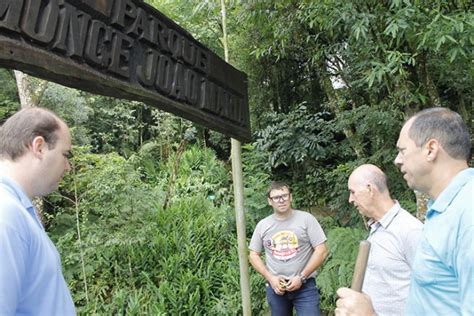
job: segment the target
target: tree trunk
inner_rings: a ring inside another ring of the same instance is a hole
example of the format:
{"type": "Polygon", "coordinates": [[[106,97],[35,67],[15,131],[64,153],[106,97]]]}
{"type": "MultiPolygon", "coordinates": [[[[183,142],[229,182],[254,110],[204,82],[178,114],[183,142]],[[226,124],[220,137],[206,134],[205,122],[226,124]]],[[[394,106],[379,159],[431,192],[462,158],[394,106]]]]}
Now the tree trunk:
{"type": "Polygon", "coordinates": [[[414,191],[416,196],[416,203],[417,207],[416,212],[416,217],[423,222],[424,222],[427,210],[427,204],[429,200],[429,197],[423,193],[422,193],[418,191],[414,191]]]}
{"type": "MultiPolygon", "coordinates": [[[[33,91],[31,81],[31,77],[24,73],[18,70],[14,70],[15,78],[16,79],[19,98],[20,99],[21,109],[29,108],[38,106],[38,102],[43,93],[46,88],[48,81],[42,80],[36,85],[36,89],[37,90],[33,91]]],[[[46,220],[43,214],[43,199],[40,197],[34,197],[32,203],[35,209],[38,217],[45,226],[46,220]]]]}
{"type": "Polygon", "coordinates": [[[416,71],[420,82],[422,86],[424,91],[428,97],[430,106],[441,106],[440,98],[436,87],[428,71],[426,63],[426,57],[424,52],[417,57],[416,62],[416,71]]]}
{"type": "Polygon", "coordinates": [[[29,87],[30,87],[29,76],[24,73],[17,70],[14,70],[17,86],[21,107],[22,109],[27,108],[29,108],[37,106],[33,101],[32,93],[29,87]]]}
{"type": "MultiPolygon", "coordinates": [[[[330,107],[337,117],[341,111],[339,107],[339,103],[343,101],[338,94],[339,92],[333,88],[331,80],[327,74],[321,74],[321,85],[325,93],[328,98],[330,107]]],[[[343,129],[343,132],[347,138],[357,157],[357,158],[361,158],[367,156],[361,142],[359,142],[354,132],[351,128],[348,127],[343,129]]],[[[348,89],[347,87],[343,89],[348,89]]]]}

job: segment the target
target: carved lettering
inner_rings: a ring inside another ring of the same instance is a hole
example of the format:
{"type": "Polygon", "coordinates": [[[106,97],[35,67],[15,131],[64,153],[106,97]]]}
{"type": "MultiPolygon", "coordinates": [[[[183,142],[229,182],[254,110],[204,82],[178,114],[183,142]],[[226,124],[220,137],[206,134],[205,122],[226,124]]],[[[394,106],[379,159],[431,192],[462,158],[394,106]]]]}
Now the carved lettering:
{"type": "Polygon", "coordinates": [[[174,59],[179,59],[181,55],[182,45],[183,40],[181,36],[175,30],[169,29],[168,36],[168,46],[172,54],[174,59]]]}
{"type": "Polygon", "coordinates": [[[192,105],[196,105],[198,100],[198,96],[201,78],[196,72],[191,69],[187,69],[186,71],[185,69],[185,98],[188,103],[192,105]]]}
{"type": "Polygon", "coordinates": [[[172,76],[173,75],[172,68],[173,65],[171,59],[165,55],[160,54],[159,59],[157,75],[155,86],[157,90],[167,95],[171,92],[172,76]]]}
{"type": "Polygon", "coordinates": [[[189,41],[184,41],[183,43],[182,52],[182,56],[184,61],[189,65],[194,66],[196,62],[196,50],[197,50],[196,46],[189,41]]]}
{"type": "Polygon", "coordinates": [[[201,81],[201,97],[199,101],[199,107],[203,110],[220,116],[229,120],[244,125],[246,116],[242,108],[242,99],[229,91],[207,80],[201,81]]]}
{"type": "Polygon", "coordinates": [[[79,0],[81,1],[96,11],[101,13],[107,17],[109,17],[112,7],[113,2],[114,4],[114,0],[79,0]]]}
{"type": "Polygon", "coordinates": [[[137,9],[134,3],[130,0],[115,0],[114,10],[111,21],[112,25],[119,26],[123,30],[134,21],[137,15],[137,9]]]}
{"type": "Polygon", "coordinates": [[[231,105],[231,94],[227,91],[221,88],[220,90],[221,92],[221,97],[219,107],[220,112],[219,112],[222,117],[229,117],[229,108],[231,105]]]}
{"type": "Polygon", "coordinates": [[[170,96],[176,99],[181,101],[184,100],[184,91],[185,93],[183,66],[181,63],[176,63],[174,67],[173,79],[170,96]]]}
{"type": "Polygon", "coordinates": [[[139,64],[137,68],[137,75],[139,82],[143,85],[147,87],[151,87],[155,81],[157,72],[159,55],[157,51],[153,49],[148,49],[145,51],[143,63],[139,64]]]}
{"type": "Polygon", "coordinates": [[[165,24],[160,21],[157,19],[153,19],[151,25],[152,35],[151,37],[153,42],[157,44],[163,51],[169,52],[170,50],[168,46],[168,30],[165,24]]]}
{"type": "Polygon", "coordinates": [[[97,20],[93,20],[90,27],[87,41],[86,45],[85,54],[86,59],[94,64],[104,67],[108,65],[110,57],[110,48],[109,48],[112,37],[112,30],[103,23],[97,20]]]}
{"type": "Polygon", "coordinates": [[[25,0],[25,12],[22,21],[21,29],[26,35],[33,39],[43,43],[50,43],[54,37],[59,14],[59,7],[58,0],[25,0]]]}
{"type": "Polygon", "coordinates": [[[209,64],[209,58],[206,52],[199,50],[199,51],[196,57],[197,57],[196,64],[195,63],[196,68],[204,73],[209,73],[209,67],[208,62],[209,64]]]}
{"type": "Polygon", "coordinates": [[[204,110],[207,111],[214,113],[216,112],[217,95],[216,94],[216,86],[212,84],[207,80],[203,80],[201,86],[201,97],[199,107],[204,110]]]}
{"type": "Polygon", "coordinates": [[[148,102],[164,109],[234,136],[244,133],[249,140],[246,77],[195,40],[184,30],[142,0],[0,0],[0,65],[17,67],[44,78],[97,93],[148,102]]]}
{"type": "Polygon", "coordinates": [[[53,45],[53,48],[59,49],[60,51],[65,52],[67,56],[73,56],[82,57],[84,49],[87,33],[87,31],[91,17],[87,14],[81,11],[76,10],[72,5],[65,3],[63,8],[60,9],[59,17],[58,28],[53,45]]]}
{"type": "Polygon", "coordinates": [[[0,0],[0,28],[8,29],[16,32],[20,31],[19,23],[21,16],[21,11],[23,4],[23,0],[0,0]]]}
{"type": "Polygon", "coordinates": [[[133,44],[133,39],[119,32],[115,32],[113,35],[111,55],[111,61],[110,65],[108,69],[114,73],[126,78],[130,78],[129,60],[130,62],[130,50],[133,44]]]}
{"type": "Polygon", "coordinates": [[[129,35],[139,39],[145,39],[149,42],[151,42],[151,24],[149,18],[147,14],[143,9],[139,8],[137,10],[137,16],[135,20],[131,26],[126,31],[129,35]]]}

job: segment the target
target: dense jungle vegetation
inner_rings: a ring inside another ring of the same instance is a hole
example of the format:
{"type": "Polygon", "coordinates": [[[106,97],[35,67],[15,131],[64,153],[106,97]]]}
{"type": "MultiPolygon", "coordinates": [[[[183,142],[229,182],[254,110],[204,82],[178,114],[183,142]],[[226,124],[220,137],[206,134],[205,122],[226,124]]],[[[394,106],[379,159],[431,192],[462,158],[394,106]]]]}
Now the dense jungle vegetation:
{"type": "MultiPolygon", "coordinates": [[[[298,0],[246,1],[226,0],[230,63],[248,74],[253,141],[243,146],[243,159],[247,232],[249,239],[257,221],[271,212],[266,202],[265,191],[271,179],[284,180],[293,187],[294,207],[312,212],[317,216],[328,237],[330,255],[316,278],[322,293],[322,309],[329,314],[334,308],[336,288],[350,284],[358,243],[366,234],[364,219],[348,204],[347,179],[352,169],[363,163],[374,163],[387,172],[392,195],[407,209],[416,211],[415,194],[407,188],[393,162],[397,136],[404,119],[419,109],[441,105],[459,112],[472,127],[474,16],[472,2],[464,0],[360,0],[298,0]]],[[[71,289],[79,314],[182,315],[241,315],[239,273],[230,158],[230,140],[225,136],[141,103],[93,95],[30,77],[30,87],[37,105],[53,109],[71,125],[74,141],[73,168],[57,191],[44,200],[45,227],[61,253],[65,277],[71,289]]],[[[221,57],[223,51],[220,1],[184,0],[146,0],[173,19],[221,57]]],[[[21,107],[13,70],[0,69],[0,122],[21,107]]],[[[267,315],[263,279],[250,268],[253,315],[267,315]]]]}

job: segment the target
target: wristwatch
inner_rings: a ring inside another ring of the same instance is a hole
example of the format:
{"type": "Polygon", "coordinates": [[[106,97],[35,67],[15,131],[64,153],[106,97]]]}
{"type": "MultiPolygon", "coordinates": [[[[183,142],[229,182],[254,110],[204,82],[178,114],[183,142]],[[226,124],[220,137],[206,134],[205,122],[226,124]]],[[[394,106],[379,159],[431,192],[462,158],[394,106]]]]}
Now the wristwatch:
{"type": "Polygon", "coordinates": [[[299,276],[302,283],[303,284],[305,284],[307,280],[307,277],[305,276],[301,273],[300,272],[299,276]]]}

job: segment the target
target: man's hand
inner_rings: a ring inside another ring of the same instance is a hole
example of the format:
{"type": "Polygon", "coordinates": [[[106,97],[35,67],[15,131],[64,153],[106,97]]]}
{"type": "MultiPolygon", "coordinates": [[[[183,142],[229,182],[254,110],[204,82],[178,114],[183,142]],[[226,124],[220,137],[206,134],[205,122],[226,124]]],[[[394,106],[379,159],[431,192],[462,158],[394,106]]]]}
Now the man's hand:
{"type": "Polygon", "coordinates": [[[277,276],[271,275],[269,281],[268,279],[270,285],[274,291],[277,295],[282,295],[285,293],[286,289],[286,281],[283,277],[279,276],[277,276]]]}
{"type": "Polygon", "coordinates": [[[376,314],[373,309],[371,300],[369,296],[365,294],[352,290],[348,288],[341,288],[337,290],[337,292],[339,298],[336,303],[335,316],[375,316],[376,314]]]}
{"type": "Polygon", "coordinates": [[[303,283],[302,282],[300,276],[293,276],[288,282],[286,288],[287,291],[290,292],[295,291],[301,288],[303,283]]]}

